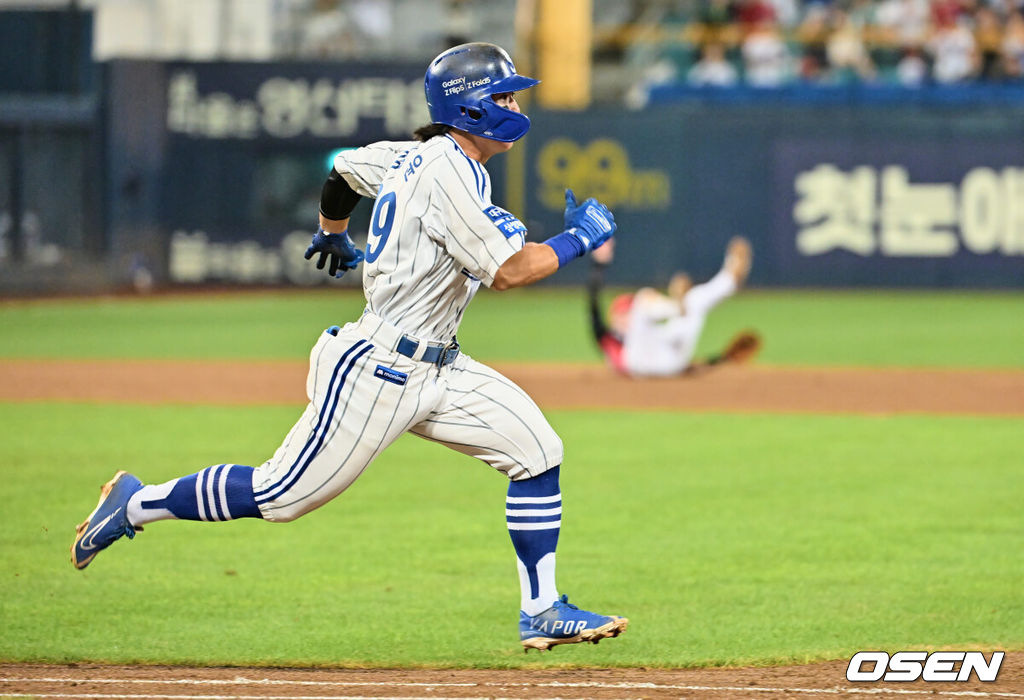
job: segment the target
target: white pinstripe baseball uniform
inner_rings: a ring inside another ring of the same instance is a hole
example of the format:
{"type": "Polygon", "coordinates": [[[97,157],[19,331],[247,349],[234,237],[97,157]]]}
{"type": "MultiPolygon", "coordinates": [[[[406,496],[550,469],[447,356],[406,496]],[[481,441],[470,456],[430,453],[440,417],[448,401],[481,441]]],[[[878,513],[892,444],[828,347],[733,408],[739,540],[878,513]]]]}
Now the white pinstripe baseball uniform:
{"type": "Polygon", "coordinates": [[[362,280],[367,304],[362,318],[333,334],[326,331],[312,350],[307,387],[310,404],[273,457],[255,472],[253,486],[257,503],[266,520],[289,521],[323,504],[344,491],[389,444],[408,431],[482,460],[516,480],[535,476],[562,463],[562,443],[534,402],[516,385],[492,369],[462,354],[443,368],[420,358],[451,343],[466,308],[482,283],[491,284],[500,265],[524,246],[525,227],[513,216],[490,202],[490,179],[484,167],[467,156],[450,136],[439,136],[424,142],[382,142],[338,155],[334,167],[357,193],[376,198],[362,280]],[[397,351],[414,348],[411,358],[397,351]]]}
{"type": "Polygon", "coordinates": [[[527,284],[539,270],[545,277],[609,239],[615,233],[614,216],[593,198],[578,204],[571,189],[566,191],[565,231],[536,246],[525,247],[526,229],[516,218],[491,202],[490,181],[482,163],[527,133],[530,121],[519,109],[513,94],[539,82],[517,74],[507,53],[498,46],[478,42],[453,47],[437,57],[427,69],[423,85],[432,122],[415,132],[424,142],[380,142],[339,156],[321,191],[320,225],[304,255],[332,274],[355,268],[362,259],[366,308],[360,320],[324,331],[312,349],[307,384],[308,406],[272,457],[260,467],[222,463],[161,484],[148,484],[121,470],[101,488],[101,501],[76,531],[71,562],[82,570],[107,546],[157,520],[179,519],[217,521],[249,517],[281,522],[295,519],[339,495],[401,434],[408,431],[478,458],[508,476],[505,517],[518,568],[521,594],[518,627],[522,647],[540,649],[619,636],[629,620],[585,611],[557,592],[555,562],[562,512],[559,476],[563,445],[533,401],[521,389],[495,371],[460,353],[455,337],[463,313],[482,283],[505,288],[527,284]],[[375,199],[365,257],[340,229],[362,196],[375,199]]]}

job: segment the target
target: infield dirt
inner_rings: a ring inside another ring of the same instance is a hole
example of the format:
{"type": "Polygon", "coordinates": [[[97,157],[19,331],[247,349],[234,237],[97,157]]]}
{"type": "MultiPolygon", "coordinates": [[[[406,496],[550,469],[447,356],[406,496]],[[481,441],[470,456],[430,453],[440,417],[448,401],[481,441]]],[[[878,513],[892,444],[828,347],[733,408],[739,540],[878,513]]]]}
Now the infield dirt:
{"type": "Polygon", "coordinates": [[[1007,654],[996,682],[890,683],[850,683],[845,678],[847,661],[769,668],[661,669],[563,669],[479,670],[378,669],[372,670],[328,669],[212,668],[76,665],[0,665],[0,695],[23,694],[32,697],[84,698],[88,697],[155,698],[304,698],[308,700],[334,700],[364,698],[449,699],[484,698],[563,699],[676,698],[719,699],[852,697],[1011,698],[1024,697],[1024,654],[1007,654]]]}
{"type": "MultiPolygon", "coordinates": [[[[719,367],[699,376],[637,381],[621,377],[598,365],[542,364],[498,364],[494,367],[524,388],[543,409],[603,408],[696,411],[869,413],[926,413],[992,415],[1024,415],[1024,370],[982,370],[801,368],[748,365],[719,367]]],[[[104,360],[47,361],[17,359],[0,362],[0,400],[56,400],[159,403],[267,404],[304,403],[305,362],[170,361],[104,360]]]]}

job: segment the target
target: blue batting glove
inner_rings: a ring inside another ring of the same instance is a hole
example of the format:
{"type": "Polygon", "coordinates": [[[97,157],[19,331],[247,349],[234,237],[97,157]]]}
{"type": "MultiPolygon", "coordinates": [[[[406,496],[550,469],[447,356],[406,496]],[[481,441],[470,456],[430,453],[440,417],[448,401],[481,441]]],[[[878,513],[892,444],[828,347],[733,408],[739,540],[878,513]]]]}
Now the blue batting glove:
{"type": "Polygon", "coordinates": [[[328,274],[336,278],[341,278],[347,270],[355,269],[364,258],[363,250],[356,249],[347,231],[335,234],[324,232],[321,226],[314,235],[311,243],[304,254],[305,259],[310,260],[315,253],[321,253],[316,264],[317,269],[323,269],[329,258],[328,274]]]}
{"type": "Polygon", "coordinates": [[[587,252],[591,251],[603,244],[615,233],[616,225],[613,214],[605,205],[592,198],[587,199],[581,204],[577,204],[574,194],[571,189],[566,189],[566,208],[564,218],[566,231],[580,240],[587,252]]]}
{"type": "Polygon", "coordinates": [[[578,204],[572,189],[566,189],[566,207],[564,217],[565,231],[543,242],[554,250],[558,258],[560,268],[572,260],[598,248],[611,238],[617,229],[613,214],[603,204],[592,198],[585,200],[582,204],[578,204]]]}
{"type": "Polygon", "coordinates": [[[572,227],[572,218],[576,213],[579,208],[573,191],[571,188],[567,188],[565,192],[565,197],[566,203],[564,215],[564,223],[563,230],[568,229],[572,227]]]}

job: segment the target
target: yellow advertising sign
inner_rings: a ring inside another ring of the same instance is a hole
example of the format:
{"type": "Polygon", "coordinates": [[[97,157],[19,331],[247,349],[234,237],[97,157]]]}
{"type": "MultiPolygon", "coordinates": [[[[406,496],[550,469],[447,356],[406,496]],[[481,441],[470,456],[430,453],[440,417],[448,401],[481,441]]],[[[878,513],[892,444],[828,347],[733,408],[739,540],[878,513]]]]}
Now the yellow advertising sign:
{"type": "Polygon", "coordinates": [[[570,139],[558,138],[547,142],[537,155],[536,166],[541,181],[539,195],[543,204],[550,209],[559,210],[564,207],[564,190],[572,187],[580,198],[594,197],[610,208],[663,209],[669,207],[671,198],[670,179],[665,170],[634,170],[625,147],[620,142],[610,139],[597,139],[582,147],[570,139]]]}

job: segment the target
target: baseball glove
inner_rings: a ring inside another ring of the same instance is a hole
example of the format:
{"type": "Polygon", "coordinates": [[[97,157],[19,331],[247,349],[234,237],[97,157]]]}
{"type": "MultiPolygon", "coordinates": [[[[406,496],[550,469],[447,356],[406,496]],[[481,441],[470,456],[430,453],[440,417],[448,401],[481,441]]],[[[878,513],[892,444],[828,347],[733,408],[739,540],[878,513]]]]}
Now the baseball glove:
{"type": "Polygon", "coordinates": [[[758,332],[748,330],[740,333],[733,337],[724,350],[711,360],[713,364],[726,363],[743,363],[749,361],[755,357],[761,348],[762,342],[758,332]]]}

